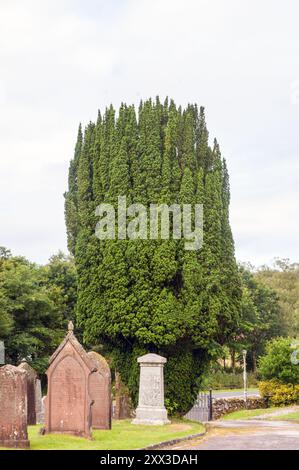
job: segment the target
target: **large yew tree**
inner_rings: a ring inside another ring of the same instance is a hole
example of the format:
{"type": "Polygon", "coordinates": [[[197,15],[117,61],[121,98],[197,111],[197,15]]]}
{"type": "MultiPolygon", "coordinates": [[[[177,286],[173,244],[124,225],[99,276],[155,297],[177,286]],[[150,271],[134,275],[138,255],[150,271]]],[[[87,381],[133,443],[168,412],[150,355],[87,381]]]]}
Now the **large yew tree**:
{"type": "Polygon", "coordinates": [[[215,356],[219,347],[229,340],[235,331],[239,320],[240,284],[234,253],[234,246],[229,220],[229,184],[226,163],[222,158],[217,140],[210,148],[204,109],[190,104],[184,109],[166,99],[163,105],[158,98],[140,103],[138,113],[132,105],[122,104],[117,114],[112,106],[98,114],[97,122],[88,124],[83,133],[80,125],[73,159],[70,165],[68,191],[65,196],[65,209],[69,248],[75,259],[79,278],[77,310],[77,325],[84,330],[84,341],[92,346],[101,344],[108,351],[135,399],[138,387],[138,369],[136,359],[140,354],[149,351],[160,353],[168,358],[165,372],[167,403],[172,410],[185,411],[191,406],[199,386],[201,377],[210,358],[215,356]],[[185,251],[184,240],[99,240],[95,235],[96,218],[95,209],[101,202],[117,204],[117,197],[126,195],[128,203],[162,203],[171,204],[196,203],[204,205],[204,244],[200,251],[185,251]]]}

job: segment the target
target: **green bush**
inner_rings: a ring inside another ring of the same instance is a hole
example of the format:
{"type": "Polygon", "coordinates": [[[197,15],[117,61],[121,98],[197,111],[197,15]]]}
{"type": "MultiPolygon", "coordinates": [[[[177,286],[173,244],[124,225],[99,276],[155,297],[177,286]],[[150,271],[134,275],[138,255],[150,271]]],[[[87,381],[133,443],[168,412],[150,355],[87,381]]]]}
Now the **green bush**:
{"type": "Polygon", "coordinates": [[[280,383],[274,380],[268,381],[263,381],[259,383],[259,387],[260,393],[262,397],[268,397],[271,405],[278,406],[289,405],[295,403],[299,403],[299,385],[285,384],[280,383]]]}
{"type": "Polygon", "coordinates": [[[291,358],[294,349],[292,346],[293,340],[289,338],[276,338],[267,343],[266,348],[266,354],[260,358],[259,365],[259,372],[262,379],[275,381],[279,383],[288,385],[289,384],[295,385],[299,384],[299,365],[293,364],[291,358]]]}

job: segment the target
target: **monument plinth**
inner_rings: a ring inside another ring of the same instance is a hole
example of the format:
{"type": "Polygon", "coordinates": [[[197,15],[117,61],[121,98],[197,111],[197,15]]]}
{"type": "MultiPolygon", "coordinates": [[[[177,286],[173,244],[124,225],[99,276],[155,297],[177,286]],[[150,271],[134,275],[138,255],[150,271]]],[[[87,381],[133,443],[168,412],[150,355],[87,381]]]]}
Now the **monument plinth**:
{"type": "Polygon", "coordinates": [[[139,399],[136,416],[132,423],[135,424],[162,425],[170,423],[167,416],[167,411],[164,405],[164,365],[167,361],[167,359],[156,354],[147,354],[136,359],[140,365],[139,399]]]}

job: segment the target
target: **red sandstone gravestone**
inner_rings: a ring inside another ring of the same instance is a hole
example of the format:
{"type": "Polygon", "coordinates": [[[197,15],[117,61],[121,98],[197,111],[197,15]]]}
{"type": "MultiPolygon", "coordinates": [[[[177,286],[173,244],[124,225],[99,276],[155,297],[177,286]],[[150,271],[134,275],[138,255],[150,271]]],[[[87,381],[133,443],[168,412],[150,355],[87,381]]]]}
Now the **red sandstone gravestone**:
{"type": "Polygon", "coordinates": [[[26,359],[23,359],[21,363],[17,368],[25,372],[27,379],[27,425],[35,425],[37,421],[36,420],[36,390],[37,374],[35,370],[27,363],[26,359]]]}
{"type": "Polygon", "coordinates": [[[91,436],[91,410],[93,402],[89,392],[89,387],[90,375],[95,373],[96,369],[94,363],[85,351],[74,335],[72,322],[70,322],[68,334],[50,359],[50,365],[47,371],[48,383],[48,391],[45,403],[45,433],[67,433],[90,438],[91,436]]]}
{"type": "Polygon", "coordinates": [[[105,358],[96,352],[93,351],[88,353],[88,355],[94,363],[97,371],[89,376],[89,390],[91,398],[94,402],[92,408],[92,427],[96,429],[111,429],[111,375],[109,366],[105,358]]]}
{"type": "Polygon", "coordinates": [[[25,372],[11,365],[7,365],[0,368],[0,446],[12,448],[29,448],[29,443],[27,431],[27,393],[26,389],[27,385],[25,372]]]}

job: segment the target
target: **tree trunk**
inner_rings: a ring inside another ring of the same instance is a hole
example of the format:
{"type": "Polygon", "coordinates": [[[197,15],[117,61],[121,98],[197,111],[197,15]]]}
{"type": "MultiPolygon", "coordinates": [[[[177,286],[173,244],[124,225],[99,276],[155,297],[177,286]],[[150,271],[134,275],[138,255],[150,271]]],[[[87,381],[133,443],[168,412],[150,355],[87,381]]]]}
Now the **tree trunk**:
{"type": "Polygon", "coordinates": [[[254,350],[252,353],[253,368],[253,372],[256,373],[257,369],[257,360],[256,353],[254,350]]]}

